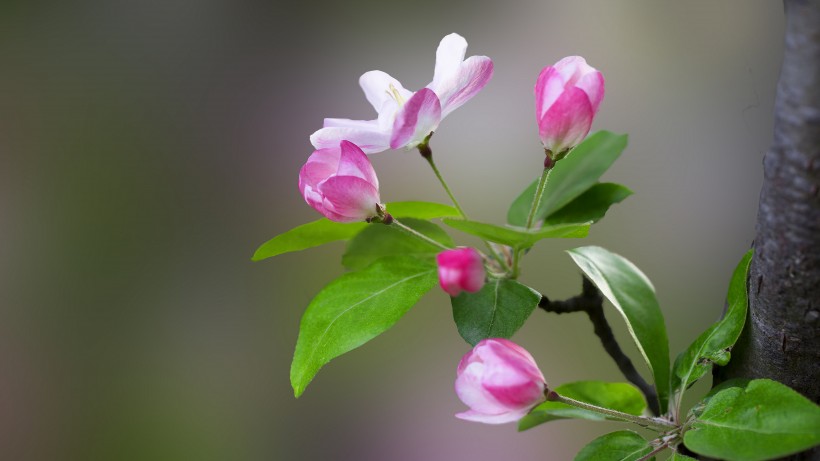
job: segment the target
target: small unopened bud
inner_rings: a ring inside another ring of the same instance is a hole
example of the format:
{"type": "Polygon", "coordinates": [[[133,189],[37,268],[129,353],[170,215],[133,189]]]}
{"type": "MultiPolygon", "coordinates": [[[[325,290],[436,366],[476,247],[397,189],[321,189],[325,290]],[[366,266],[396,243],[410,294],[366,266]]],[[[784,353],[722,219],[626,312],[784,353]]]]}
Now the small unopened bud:
{"type": "Polygon", "coordinates": [[[506,339],[494,338],[482,340],[459,363],[455,385],[456,393],[463,402],[471,408],[467,411],[457,414],[457,418],[490,424],[500,424],[519,420],[538,404],[544,401],[547,387],[546,380],[531,355],[520,346],[506,339]]]}
{"type": "Polygon", "coordinates": [[[547,66],[541,72],[535,85],[536,111],[536,119],[542,144],[557,155],[552,156],[555,161],[562,159],[560,154],[568,148],[574,147],[583,141],[590,129],[605,92],[604,78],[600,72],[587,64],[583,57],[571,56],[563,59],[551,66],[547,66]]]}
{"type": "Polygon", "coordinates": [[[451,296],[456,297],[463,291],[474,293],[479,291],[485,285],[485,271],[482,258],[479,252],[472,248],[466,247],[443,251],[437,255],[439,280],[441,288],[451,296]]]}

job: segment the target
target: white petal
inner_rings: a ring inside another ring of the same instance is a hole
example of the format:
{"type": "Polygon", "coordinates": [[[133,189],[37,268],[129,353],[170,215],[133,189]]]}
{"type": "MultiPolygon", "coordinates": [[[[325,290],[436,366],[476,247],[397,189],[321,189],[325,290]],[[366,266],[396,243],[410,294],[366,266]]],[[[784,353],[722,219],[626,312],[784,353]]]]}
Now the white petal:
{"type": "Polygon", "coordinates": [[[386,101],[395,99],[391,92],[391,86],[399,93],[400,97],[406,100],[412,96],[412,92],[404,88],[400,82],[385,72],[376,70],[367,72],[360,77],[359,83],[364,92],[367,99],[377,112],[380,112],[386,101]]]}
{"type": "Polygon", "coordinates": [[[436,61],[433,81],[428,87],[439,93],[437,89],[441,83],[450,79],[457,73],[466,53],[467,43],[463,37],[455,33],[443,37],[436,51],[436,61]]]}
{"type": "Polygon", "coordinates": [[[372,129],[367,129],[355,127],[341,127],[339,126],[327,127],[318,130],[311,135],[310,140],[314,147],[318,149],[325,148],[338,148],[341,140],[347,140],[359,146],[365,153],[369,154],[381,152],[390,148],[390,132],[386,132],[379,129],[376,125],[376,121],[372,121],[374,126],[372,129]]]}

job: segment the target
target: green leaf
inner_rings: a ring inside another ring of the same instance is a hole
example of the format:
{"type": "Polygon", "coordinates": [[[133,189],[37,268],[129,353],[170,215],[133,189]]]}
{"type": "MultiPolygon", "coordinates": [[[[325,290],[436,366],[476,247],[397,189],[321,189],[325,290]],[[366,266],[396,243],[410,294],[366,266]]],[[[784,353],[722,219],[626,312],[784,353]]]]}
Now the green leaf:
{"type": "MultiPolygon", "coordinates": [[[[339,223],[323,218],[318,220],[299,226],[277,236],[260,246],[252,257],[253,262],[282,254],[292,252],[299,251],[336,241],[349,240],[369,225],[363,222],[351,223],[339,223]]],[[[394,202],[385,206],[394,217],[426,219],[455,216],[459,216],[458,211],[452,207],[435,203],[423,202],[394,202]]]]}
{"type": "MultiPolygon", "coordinates": [[[[441,248],[409,234],[396,226],[384,225],[374,225],[365,229],[353,238],[348,244],[347,249],[342,258],[342,263],[346,268],[356,270],[363,268],[380,258],[390,256],[413,255],[434,262],[435,255],[443,250],[441,248]]],[[[451,237],[438,226],[428,221],[409,218],[402,218],[401,222],[415,230],[446,246],[453,247],[454,243],[451,237]]]]}
{"type": "Polygon", "coordinates": [[[348,240],[368,226],[366,222],[348,223],[339,223],[323,218],[316,221],[301,225],[277,236],[261,245],[256,251],[252,258],[253,262],[290,252],[299,251],[335,241],[348,240]]]}
{"type": "Polygon", "coordinates": [[[677,452],[673,452],[672,456],[666,461],[697,461],[695,459],[677,452]]]}
{"type": "Polygon", "coordinates": [[[625,430],[607,434],[596,439],[587,445],[578,453],[574,459],[576,461],[635,461],[648,454],[653,450],[652,446],[638,434],[632,431],[625,430]]]}
{"type": "Polygon", "coordinates": [[[788,387],[778,382],[766,379],[750,380],[744,385],[725,388],[711,396],[700,413],[691,423],[691,429],[684,433],[684,445],[700,455],[732,461],[758,461],[778,458],[808,449],[820,443],[820,407],[788,387]]]}
{"type": "Polygon", "coordinates": [[[426,220],[445,217],[459,217],[460,215],[457,209],[452,206],[429,202],[413,201],[408,201],[404,202],[394,202],[386,205],[386,212],[397,218],[413,218],[426,220]]]}
{"type": "Polygon", "coordinates": [[[728,351],[736,342],[744,326],[747,310],[747,293],[746,288],[747,276],[753,252],[751,249],[744,256],[734,271],[729,287],[727,298],[728,307],[725,316],[719,321],[704,332],[683,352],[678,356],[675,362],[672,386],[673,391],[679,391],[678,401],[682,398],[683,392],[712,368],[712,364],[724,365],[729,362],[730,355],[728,351]]]}
{"type": "Polygon", "coordinates": [[[611,183],[597,183],[562,208],[546,217],[545,224],[549,225],[571,223],[596,222],[603,218],[610,207],[622,201],[633,193],[623,185],[611,183]]]}
{"type": "Polygon", "coordinates": [[[312,301],[303,315],[290,375],[296,397],[300,396],[320,368],[332,359],[365,343],[390,328],[428,291],[437,283],[437,271],[434,265],[411,256],[380,259],[362,271],[345,274],[322,289],[312,301]]]}
{"type": "MultiPolygon", "coordinates": [[[[558,386],[553,390],[560,395],[598,406],[634,415],[641,415],[647,406],[642,393],[629,383],[611,383],[599,381],[579,381],[558,386]]],[[[558,402],[547,401],[534,408],[531,412],[519,421],[517,430],[522,431],[550,421],[568,418],[574,418],[600,421],[607,419],[604,415],[558,402]]]]}
{"type": "Polygon", "coordinates": [[[582,238],[588,235],[590,223],[561,224],[552,226],[545,226],[539,229],[528,230],[521,228],[504,227],[490,224],[467,220],[444,218],[443,222],[447,225],[461,231],[490,241],[507,245],[516,249],[522,249],[529,248],[541,239],[550,238],[582,238]]]}
{"type": "Polygon", "coordinates": [[[467,342],[473,345],[486,338],[510,338],[523,324],[537,306],[541,298],[540,293],[516,281],[507,279],[494,279],[487,282],[480,291],[473,293],[462,292],[459,296],[451,298],[454,319],[460,334],[467,342]]]}
{"type": "MultiPolygon", "coordinates": [[[[618,135],[605,131],[598,131],[574,148],[565,158],[557,162],[550,173],[539,208],[536,214],[536,222],[562,208],[595,184],[601,176],[616,160],[627,145],[627,135],[618,135]]],[[[507,220],[511,225],[525,227],[537,186],[538,179],[514,200],[508,212],[507,220]]]]}
{"type": "Polygon", "coordinates": [[[623,317],[630,333],[653,375],[661,409],[665,413],[668,402],[670,383],[670,370],[668,340],[663,317],[656,297],[654,288],[649,280],[636,266],[626,259],[603,248],[594,246],[571,249],[569,254],[586,275],[613,305],[623,317]]]}

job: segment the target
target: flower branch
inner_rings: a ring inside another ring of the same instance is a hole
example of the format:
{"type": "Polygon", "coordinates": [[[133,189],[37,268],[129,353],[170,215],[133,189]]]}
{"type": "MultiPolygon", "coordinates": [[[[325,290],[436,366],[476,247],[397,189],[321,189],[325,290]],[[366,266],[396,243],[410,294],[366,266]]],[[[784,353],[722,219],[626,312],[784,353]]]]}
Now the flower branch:
{"type": "Polygon", "coordinates": [[[636,369],[632,362],[619,345],[607,321],[603,311],[603,298],[600,292],[590,280],[584,277],[583,282],[582,294],[562,301],[552,301],[543,295],[538,307],[548,312],[559,314],[578,312],[585,312],[594,326],[594,332],[599,338],[604,348],[616,364],[626,379],[640,389],[647,401],[650,410],[654,416],[660,415],[660,411],[657,392],[653,386],[646,382],[636,369]]]}

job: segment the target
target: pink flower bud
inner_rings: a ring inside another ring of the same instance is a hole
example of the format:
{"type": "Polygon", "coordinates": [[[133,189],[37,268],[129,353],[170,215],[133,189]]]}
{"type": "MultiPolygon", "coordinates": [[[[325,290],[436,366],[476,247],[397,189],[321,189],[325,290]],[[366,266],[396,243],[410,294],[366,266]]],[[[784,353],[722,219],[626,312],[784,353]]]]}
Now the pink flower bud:
{"type": "Polygon", "coordinates": [[[604,95],[604,79],[601,73],[587,64],[583,57],[571,56],[562,59],[554,65],[545,67],[541,72],[535,85],[536,115],[540,137],[545,148],[554,155],[558,155],[583,141],[590,129],[604,95]]]}
{"type": "Polygon", "coordinates": [[[485,279],[485,272],[481,255],[474,248],[459,248],[443,251],[437,255],[439,279],[441,288],[451,296],[457,296],[461,291],[476,292],[483,287],[485,279]]]}
{"type": "Polygon", "coordinates": [[[460,400],[470,407],[469,411],[455,414],[461,419],[491,424],[499,424],[516,421],[524,416],[534,407],[545,400],[546,381],[533,358],[526,350],[509,340],[496,338],[483,340],[462,358],[458,366],[455,390],[460,400]]]}
{"type": "Polygon", "coordinates": [[[356,145],[348,141],[342,140],[339,147],[319,149],[314,151],[300,171],[299,178],[299,189],[308,204],[332,221],[341,222],[351,222],[364,221],[378,215],[380,198],[378,189],[379,185],[375,172],[365,153],[356,145]]]}

